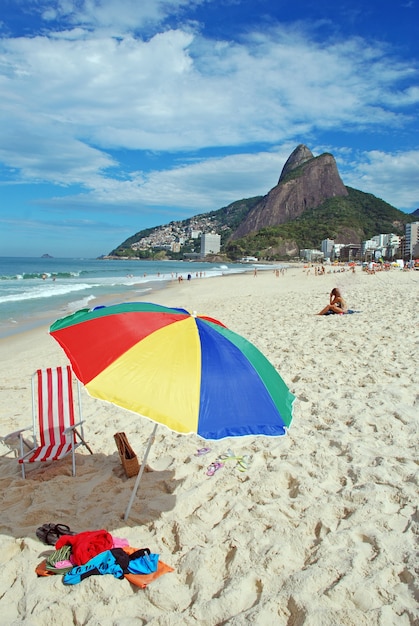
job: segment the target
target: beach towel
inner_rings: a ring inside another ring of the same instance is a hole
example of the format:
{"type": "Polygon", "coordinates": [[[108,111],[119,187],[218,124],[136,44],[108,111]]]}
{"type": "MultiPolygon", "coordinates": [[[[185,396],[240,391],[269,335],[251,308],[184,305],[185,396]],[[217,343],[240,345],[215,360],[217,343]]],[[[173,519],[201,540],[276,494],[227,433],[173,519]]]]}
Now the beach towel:
{"type": "Polygon", "coordinates": [[[324,312],[324,316],[331,315],[344,315],[348,314],[361,313],[361,311],[358,311],[349,309],[349,310],[340,313],[336,313],[333,311],[329,311],[325,313],[324,312]]]}
{"type": "Polygon", "coordinates": [[[71,560],[73,564],[81,566],[85,564],[100,553],[113,548],[113,539],[110,533],[103,529],[101,530],[81,532],[73,536],[67,535],[60,537],[55,546],[56,550],[66,545],[71,545],[71,560]]]}

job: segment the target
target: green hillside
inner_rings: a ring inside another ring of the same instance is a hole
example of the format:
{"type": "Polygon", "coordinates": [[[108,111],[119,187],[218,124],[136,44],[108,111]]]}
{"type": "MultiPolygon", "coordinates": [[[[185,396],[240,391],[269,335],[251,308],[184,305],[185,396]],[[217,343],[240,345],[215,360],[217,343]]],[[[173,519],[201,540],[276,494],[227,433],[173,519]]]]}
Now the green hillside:
{"type": "Polygon", "coordinates": [[[218,210],[192,217],[185,220],[142,230],[126,240],[110,253],[110,256],[123,257],[156,258],[156,248],[134,251],[131,246],[142,239],[168,231],[174,239],[182,237],[185,241],[180,253],[161,252],[160,254],[174,258],[183,258],[184,254],[199,249],[199,240],[185,239],[185,235],[192,229],[204,232],[214,231],[221,235],[221,251],[232,261],[248,255],[276,260],[285,259],[289,256],[292,249],[319,248],[322,240],[328,238],[340,243],[356,243],[381,233],[392,233],[403,235],[404,225],[417,219],[413,214],[405,214],[379,198],[346,186],[349,194],[347,197],[336,197],[329,199],[319,207],[305,211],[299,218],[285,224],[263,229],[256,233],[238,240],[231,241],[231,236],[250,211],[262,198],[261,196],[240,200],[218,210]]]}
{"type": "Polygon", "coordinates": [[[393,233],[401,235],[404,233],[404,224],[413,221],[414,217],[400,211],[384,201],[372,195],[347,187],[349,195],[345,197],[336,197],[329,199],[319,207],[305,211],[299,218],[282,225],[265,228],[256,233],[239,240],[227,242],[225,252],[230,258],[237,259],[244,255],[267,256],[274,258],[286,257],[287,243],[295,245],[298,249],[309,248],[319,248],[322,240],[328,238],[341,243],[356,243],[381,233],[393,233]]]}
{"type": "MultiPolygon", "coordinates": [[[[127,239],[111,252],[109,256],[133,256],[131,246],[140,240],[164,229],[170,229],[174,232],[184,235],[189,229],[199,230],[200,226],[203,228],[204,232],[214,231],[221,235],[221,245],[224,246],[232,234],[254,206],[262,199],[262,195],[252,198],[239,200],[221,209],[198,215],[181,221],[171,222],[168,224],[142,230],[127,239]]],[[[186,242],[183,248],[183,253],[190,252],[192,246],[197,246],[197,241],[192,242],[186,242]]],[[[145,254],[140,256],[146,257],[149,255],[145,254]]]]}

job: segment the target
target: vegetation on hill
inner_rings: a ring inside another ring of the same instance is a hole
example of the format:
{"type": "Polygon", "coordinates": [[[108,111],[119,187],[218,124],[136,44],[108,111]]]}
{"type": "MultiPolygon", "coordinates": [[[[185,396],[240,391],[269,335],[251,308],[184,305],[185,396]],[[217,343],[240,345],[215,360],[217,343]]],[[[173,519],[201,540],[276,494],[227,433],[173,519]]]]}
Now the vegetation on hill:
{"type": "MultiPolygon", "coordinates": [[[[249,212],[262,198],[261,196],[239,200],[221,209],[198,215],[181,221],[173,222],[163,226],[158,226],[140,231],[127,239],[111,252],[109,256],[133,256],[143,258],[155,258],[155,254],[150,250],[139,250],[134,252],[131,246],[142,239],[158,232],[169,229],[173,232],[183,236],[190,230],[199,230],[202,226],[205,232],[212,230],[220,234],[222,248],[226,243],[231,235],[245,218],[249,212]]],[[[178,254],[170,253],[171,258],[183,258],[184,253],[190,253],[197,249],[200,249],[200,240],[186,240],[182,248],[182,252],[178,254]]]]}
{"type": "Polygon", "coordinates": [[[286,224],[265,228],[240,240],[228,242],[225,251],[228,256],[233,260],[246,255],[276,259],[287,257],[286,248],[294,245],[297,249],[312,248],[319,248],[322,240],[328,238],[340,243],[356,243],[381,233],[393,233],[401,235],[404,233],[404,224],[413,220],[412,216],[404,213],[371,194],[365,193],[346,186],[349,194],[347,197],[337,197],[331,198],[315,209],[309,209],[296,219],[286,224]]]}
{"type": "Polygon", "coordinates": [[[262,196],[258,196],[247,199],[242,199],[220,209],[185,220],[184,224],[189,225],[189,223],[193,223],[202,218],[210,219],[214,225],[214,229],[221,237],[221,247],[227,242],[231,235],[245,218],[250,211],[262,198],[262,196]]]}
{"type": "Polygon", "coordinates": [[[307,248],[319,248],[322,240],[328,238],[340,243],[358,243],[380,233],[388,233],[403,234],[405,224],[416,219],[415,214],[405,214],[379,198],[346,186],[349,196],[331,198],[315,209],[309,209],[296,219],[288,223],[263,229],[258,232],[231,242],[230,237],[251,210],[262,198],[261,196],[240,200],[220,209],[162,226],[142,230],[126,240],[110,253],[110,256],[146,258],[168,257],[182,259],[185,254],[200,250],[200,239],[186,239],[180,253],[159,250],[158,246],[147,249],[133,250],[131,246],[143,238],[169,231],[172,237],[184,237],[188,231],[202,228],[203,232],[215,231],[221,235],[221,251],[228,259],[236,260],[244,256],[253,256],[275,260],[286,259],[295,255],[295,250],[307,248]]]}

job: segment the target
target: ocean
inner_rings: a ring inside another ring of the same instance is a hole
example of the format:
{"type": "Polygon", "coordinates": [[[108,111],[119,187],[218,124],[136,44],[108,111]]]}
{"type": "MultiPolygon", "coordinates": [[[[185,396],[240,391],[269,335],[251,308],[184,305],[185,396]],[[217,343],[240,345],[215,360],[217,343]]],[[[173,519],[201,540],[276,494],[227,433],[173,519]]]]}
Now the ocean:
{"type": "Polygon", "coordinates": [[[115,301],[132,301],[149,294],[151,302],[153,291],[166,287],[169,282],[176,280],[181,276],[186,281],[189,273],[192,280],[199,278],[209,278],[226,274],[242,273],[250,270],[253,266],[238,264],[222,264],[202,262],[105,260],[81,258],[54,258],[0,257],[0,337],[4,337],[42,325],[49,325],[57,319],[80,309],[91,307],[91,301],[95,300],[94,306],[99,305],[101,297],[115,297],[115,301]]]}

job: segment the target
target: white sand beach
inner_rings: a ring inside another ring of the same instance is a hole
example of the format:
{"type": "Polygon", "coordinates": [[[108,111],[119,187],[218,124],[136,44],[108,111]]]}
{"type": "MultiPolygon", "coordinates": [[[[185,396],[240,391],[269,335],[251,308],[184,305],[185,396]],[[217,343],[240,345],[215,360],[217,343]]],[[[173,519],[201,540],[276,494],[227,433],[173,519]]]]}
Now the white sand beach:
{"type": "MultiPolygon", "coordinates": [[[[1,562],[0,623],[6,626],[128,625],[237,626],[403,626],[419,624],[418,541],[419,272],[395,270],[369,275],[359,270],[315,276],[296,266],[278,277],[271,271],[185,282],[157,292],[154,301],[215,317],[252,342],[269,358],[296,397],[293,422],[286,438],[255,437],[206,442],[196,436],[175,434],[160,425],[148,459],[150,472],[145,473],[128,521],[122,520],[135,479],[125,477],[112,435],[123,430],[140,458],[153,427],[151,421],[83,394],[85,433],[94,455],[81,448],[77,453],[77,476],[71,477],[71,458],[39,468],[28,468],[25,481],[11,450],[0,443],[1,493],[0,555],[1,562]],[[147,547],[174,569],[142,590],[111,576],[93,576],[72,587],[63,585],[62,576],[36,577],[35,566],[52,550],[38,540],[34,531],[45,522],[65,523],[74,531],[104,529],[138,547],[147,547]],[[206,476],[207,466],[230,447],[236,455],[251,454],[254,461],[244,473],[228,462],[212,476],[206,476]],[[327,302],[331,288],[340,287],[354,315],[315,316],[327,302]],[[206,456],[196,455],[202,445],[212,448],[206,456]]],[[[0,436],[31,423],[31,375],[37,368],[68,363],[64,353],[44,328],[0,340],[0,436]]]]}

